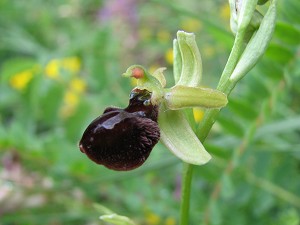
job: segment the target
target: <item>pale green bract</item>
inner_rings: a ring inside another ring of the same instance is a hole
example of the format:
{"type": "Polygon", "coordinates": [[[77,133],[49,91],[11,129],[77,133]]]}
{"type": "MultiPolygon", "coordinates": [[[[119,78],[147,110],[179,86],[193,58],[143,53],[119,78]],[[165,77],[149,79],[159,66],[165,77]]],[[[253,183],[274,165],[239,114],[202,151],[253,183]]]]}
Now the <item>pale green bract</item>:
{"type": "Polygon", "coordinates": [[[258,61],[264,54],[269,43],[271,39],[275,28],[276,12],[276,5],[277,1],[273,0],[256,33],[253,35],[244,51],[230,78],[230,80],[236,83],[255,66],[258,61]]]}

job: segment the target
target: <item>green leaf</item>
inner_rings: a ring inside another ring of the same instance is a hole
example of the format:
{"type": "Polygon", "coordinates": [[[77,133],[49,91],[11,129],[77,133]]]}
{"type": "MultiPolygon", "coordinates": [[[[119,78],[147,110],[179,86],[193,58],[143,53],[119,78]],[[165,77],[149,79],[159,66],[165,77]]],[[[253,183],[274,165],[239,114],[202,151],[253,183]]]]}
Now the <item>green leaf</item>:
{"type": "Polygon", "coordinates": [[[282,134],[293,131],[298,130],[300,130],[300,116],[292,118],[287,118],[279,121],[275,121],[271,123],[265,125],[258,129],[255,136],[256,139],[261,139],[264,135],[269,134],[267,135],[276,134],[282,134]]]}
{"type": "Polygon", "coordinates": [[[275,44],[272,43],[269,47],[267,51],[266,52],[266,56],[270,59],[275,63],[280,63],[284,64],[287,63],[293,58],[294,54],[290,50],[285,47],[281,45],[275,44]]]}
{"type": "Polygon", "coordinates": [[[222,126],[223,130],[238,137],[242,137],[244,133],[244,131],[243,127],[239,124],[237,120],[236,120],[231,117],[232,118],[227,118],[223,116],[220,116],[218,119],[218,123],[222,126]]]}
{"type": "Polygon", "coordinates": [[[282,42],[292,45],[298,45],[300,42],[300,30],[290,24],[289,24],[282,22],[278,22],[275,30],[274,36],[278,37],[282,42]]]}
{"type": "Polygon", "coordinates": [[[294,206],[293,208],[289,208],[284,210],[285,211],[280,212],[280,217],[279,217],[277,225],[299,225],[300,223],[300,216],[296,208],[294,206]]]}
{"type": "Polygon", "coordinates": [[[224,199],[229,199],[233,197],[235,193],[235,189],[234,185],[232,181],[232,179],[229,175],[225,174],[224,174],[221,179],[222,185],[221,194],[224,199]]]}
{"type": "Polygon", "coordinates": [[[115,213],[106,207],[100,204],[94,203],[93,205],[94,207],[99,213],[104,214],[113,214],[115,213]]]}
{"type": "Polygon", "coordinates": [[[224,159],[228,160],[229,159],[231,155],[231,151],[227,151],[229,150],[225,148],[228,148],[228,146],[219,145],[209,142],[205,142],[205,148],[208,149],[209,149],[210,154],[212,154],[214,156],[224,159]]]}
{"type": "Polygon", "coordinates": [[[258,113],[255,109],[256,109],[252,104],[242,99],[235,98],[231,98],[229,103],[228,106],[232,112],[233,112],[239,116],[240,117],[249,120],[254,120],[256,117],[258,113]]]}
{"type": "Polygon", "coordinates": [[[167,110],[162,107],[160,114],[159,120],[159,124],[161,131],[161,140],[164,145],[174,154],[179,158],[185,162],[196,165],[201,165],[207,163],[211,158],[210,154],[206,150],[193,131],[184,116],[182,112],[178,111],[167,110]]]}
{"type": "Polygon", "coordinates": [[[31,58],[14,58],[4,62],[0,71],[1,75],[0,80],[4,81],[5,82],[9,81],[10,78],[19,73],[26,70],[33,70],[35,67],[37,65],[35,60],[31,58]]]}

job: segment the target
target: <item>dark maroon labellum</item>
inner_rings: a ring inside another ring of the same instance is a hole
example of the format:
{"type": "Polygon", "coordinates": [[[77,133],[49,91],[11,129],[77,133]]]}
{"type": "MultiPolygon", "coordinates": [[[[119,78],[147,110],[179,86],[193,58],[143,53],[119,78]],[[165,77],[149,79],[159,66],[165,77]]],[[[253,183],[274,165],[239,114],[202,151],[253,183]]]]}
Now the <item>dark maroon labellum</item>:
{"type": "Polygon", "coordinates": [[[124,109],[109,107],[105,109],[104,113],[93,121],[91,123],[86,129],[79,144],[80,150],[84,153],[93,161],[110,169],[121,171],[125,171],[134,169],[142,165],[148,157],[153,147],[158,141],[160,137],[160,131],[157,123],[158,111],[158,107],[151,104],[151,92],[146,90],[134,89],[131,93],[128,107],[124,109]]]}

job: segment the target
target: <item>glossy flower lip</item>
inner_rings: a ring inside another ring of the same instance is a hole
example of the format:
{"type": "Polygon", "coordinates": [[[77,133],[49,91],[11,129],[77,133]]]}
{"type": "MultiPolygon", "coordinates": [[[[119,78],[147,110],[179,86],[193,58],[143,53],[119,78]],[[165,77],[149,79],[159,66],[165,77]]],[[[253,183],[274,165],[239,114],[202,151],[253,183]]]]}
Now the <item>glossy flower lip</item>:
{"type": "Polygon", "coordinates": [[[97,118],[88,126],[83,135],[79,145],[80,150],[88,156],[91,160],[108,168],[113,170],[124,171],[135,169],[143,164],[149,156],[154,146],[158,141],[160,137],[160,131],[157,123],[158,111],[158,107],[151,104],[151,92],[146,90],[134,89],[131,93],[128,107],[124,109],[110,107],[106,108],[103,114],[97,118]]]}

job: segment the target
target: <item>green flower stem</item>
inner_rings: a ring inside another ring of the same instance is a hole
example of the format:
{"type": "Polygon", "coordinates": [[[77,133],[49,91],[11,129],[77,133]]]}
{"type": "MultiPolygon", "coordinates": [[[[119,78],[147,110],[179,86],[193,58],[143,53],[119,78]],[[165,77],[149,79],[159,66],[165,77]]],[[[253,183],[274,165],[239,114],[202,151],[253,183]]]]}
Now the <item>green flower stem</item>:
{"type": "MultiPolygon", "coordinates": [[[[233,47],[228,60],[224,69],[217,89],[222,92],[228,96],[234,87],[236,85],[230,81],[229,78],[238,62],[239,59],[243,51],[244,47],[243,41],[245,34],[245,30],[237,32],[233,47]]],[[[193,165],[185,163],[184,165],[181,195],[181,206],[180,225],[189,225],[189,214],[190,194],[192,178],[193,165]]],[[[198,128],[196,133],[198,137],[202,143],[204,142],[216,119],[220,109],[210,109],[206,111],[202,122],[198,128]]]]}
{"type": "MultiPolygon", "coordinates": [[[[228,96],[234,87],[237,82],[256,64],[259,59],[264,53],[272,36],[275,25],[276,13],[276,0],[273,0],[265,16],[261,23],[260,27],[247,46],[246,49],[243,43],[244,38],[246,29],[242,25],[242,29],[238,30],[232,50],[218,85],[217,90],[222,92],[228,96]],[[241,57],[241,54],[245,48],[244,56],[241,57]],[[232,77],[233,73],[237,74],[232,77]]],[[[197,133],[199,138],[202,143],[207,136],[212,126],[213,125],[220,110],[218,109],[212,109],[205,112],[204,118],[202,122],[197,129],[197,133]]]]}
{"type": "MultiPolygon", "coordinates": [[[[238,61],[243,49],[243,37],[244,33],[236,36],[235,43],[232,50],[227,63],[225,67],[217,89],[222,92],[228,96],[234,87],[235,85],[229,78],[235,67],[238,61]]],[[[189,212],[190,192],[192,177],[193,165],[185,163],[183,171],[183,178],[182,185],[183,185],[181,193],[181,214],[180,225],[188,225],[189,223],[188,218],[189,220],[189,212]]],[[[202,143],[204,142],[216,119],[220,109],[210,109],[206,111],[202,122],[198,128],[196,133],[198,137],[202,143]]]]}
{"type": "MultiPolygon", "coordinates": [[[[235,85],[229,79],[229,78],[235,67],[242,52],[243,48],[243,41],[244,33],[243,33],[236,36],[235,43],[232,50],[227,63],[224,70],[220,81],[217,89],[227,95],[231,92],[235,85]]],[[[192,177],[193,165],[184,163],[182,185],[181,196],[180,225],[189,225],[189,215],[190,193],[191,189],[192,177]]],[[[198,128],[196,133],[201,142],[203,143],[212,127],[220,110],[221,109],[210,109],[206,111],[206,112],[202,122],[198,128]]]]}
{"type": "MultiPolygon", "coordinates": [[[[247,47],[244,44],[247,28],[254,13],[257,0],[246,0],[243,5],[238,23],[237,30],[233,47],[220,79],[217,89],[226,95],[229,96],[236,84],[257,62],[259,58],[263,55],[267,46],[271,39],[275,24],[276,12],[276,0],[273,0],[271,5],[260,25],[256,34],[253,33],[247,47]],[[231,77],[235,70],[236,75],[231,77]],[[244,57],[241,55],[245,49],[244,57]],[[242,62],[238,62],[243,58],[242,62]],[[236,70],[237,66],[239,70],[236,70]]],[[[189,211],[190,191],[192,179],[192,174],[193,166],[189,164],[185,164],[183,174],[182,200],[181,211],[181,225],[188,225],[189,211]]],[[[197,128],[195,132],[202,143],[204,142],[216,119],[219,113],[220,109],[208,109],[205,114],[201,123],[197,128]]]]}
{"type": "MultiPolygon", "coordinates": [[[[217,117],[220,111],[220,109],[208,109],[205,113],[204,117],[198,127],[196,132],[197,136],[200,140],[203,143],[216,120],[217,117]]],[[[220,82],[217,88],[220,92],[221,91],[228,96],[230,96],[229,95],[235,86],[236,83],[234,83],[230,80],[228,80],[224,83],[222,83],[220,82]]]]}
{"type": "MultiPolygon", "coordinates": [[[[222,84],[224,84],[229,78],[234,70],[243,51],[244,47],[244,42],[245,30],[240,30],[242,31],[238,31],[235,38],[234,44],[231,51],[230,55],[224,69],[220,79],[219,86],[222,84]]],[[[223,90],[218,89],[221,91],[223,90]]]]}
{"type": "Polygon", "coordinates": [[[180,225],[189,225],[189,214],[190,200],[191,186],[193,170],[194,166],[192,164],[184,163],[183,166],[183,177],[182,184],[183,184],[181,192],[181,199],[180,218],[180,225]]]}

